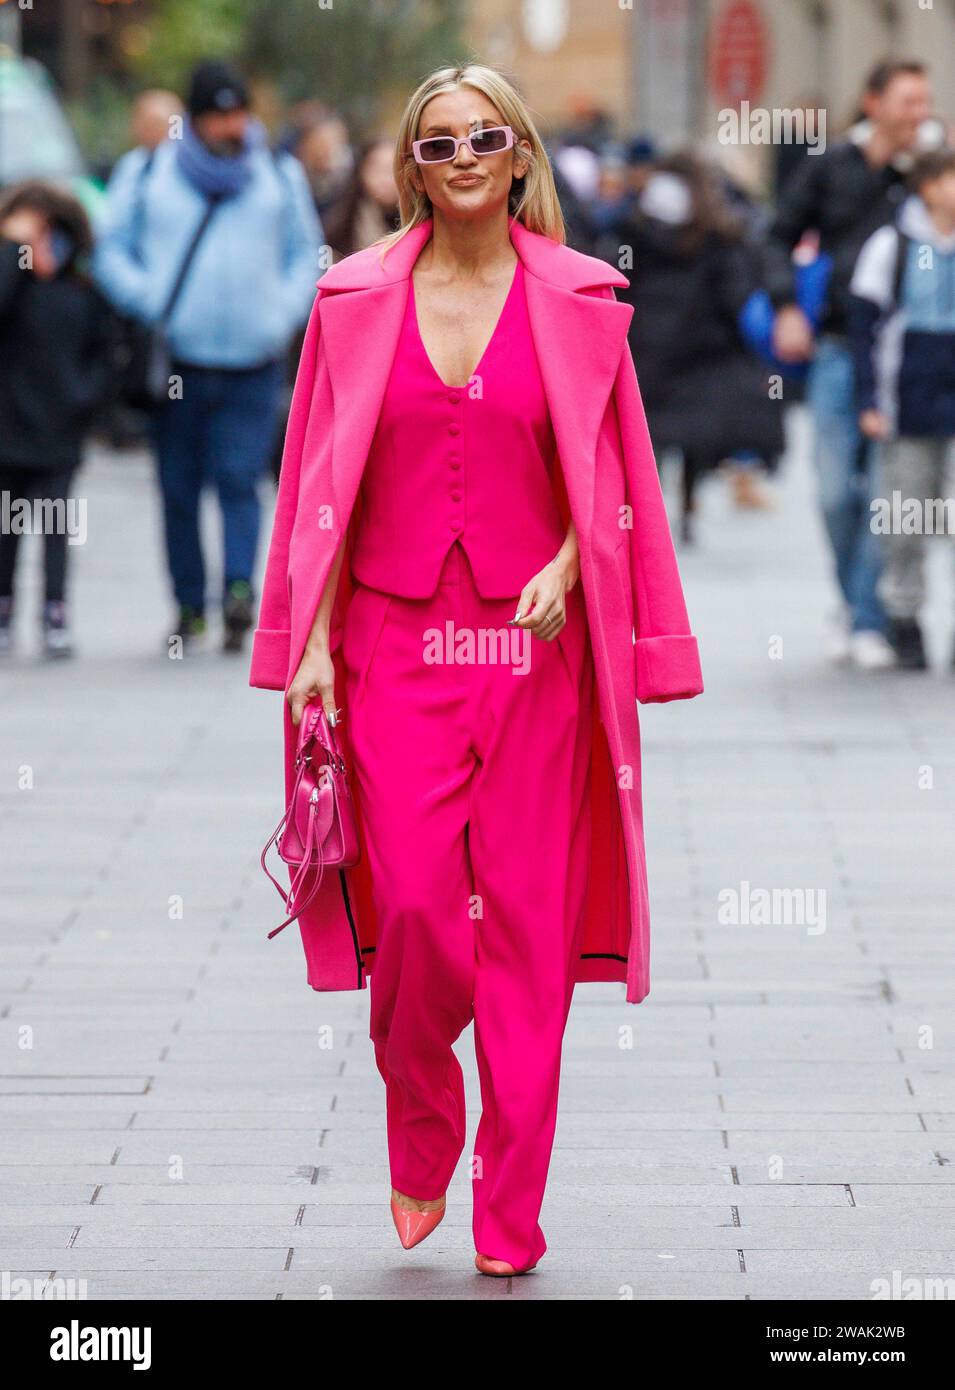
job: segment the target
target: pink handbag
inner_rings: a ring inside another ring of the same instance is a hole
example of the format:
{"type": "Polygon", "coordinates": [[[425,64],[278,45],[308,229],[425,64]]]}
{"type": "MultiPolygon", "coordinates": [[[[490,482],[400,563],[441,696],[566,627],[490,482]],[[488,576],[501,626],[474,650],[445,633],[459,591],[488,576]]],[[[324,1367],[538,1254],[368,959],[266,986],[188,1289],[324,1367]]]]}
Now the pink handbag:
{"type": "Polygon", "coordinates": [[[329,725],[321,704],[307,705],[301,719],[295,762],[295,780],[286,811],[264,846],[259,862],[282,898],[289,916],[267,936],[271,939],[294,920],[312,903],[321,885],[326,868],[348,868],[359,862],[360,850],[356,818],[348,786],[345,762],[340,753],[334,728],[329,725]],[[288,893],[267,868],[266,856],[274,843],[286,864],[295,871],[288,893]]]}

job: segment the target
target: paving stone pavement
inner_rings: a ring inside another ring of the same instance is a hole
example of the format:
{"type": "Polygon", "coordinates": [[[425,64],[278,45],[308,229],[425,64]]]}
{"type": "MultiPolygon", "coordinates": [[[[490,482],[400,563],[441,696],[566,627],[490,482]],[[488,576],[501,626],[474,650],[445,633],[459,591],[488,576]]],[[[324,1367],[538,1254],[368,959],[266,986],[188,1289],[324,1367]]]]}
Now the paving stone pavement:
{"type": "MultiPolygon", "coordinates": [[[[653,994],[635,1010],[616,985],[579,987],[568,1030],[558,1135],[543,1221],[551,1249],[532,1278],[485,1281],[472,1272],[469,1187],[463,1166],[451,1187],[448,1218],[420,1251],[402,1253],[389,1223],[382,1092],[367,1035],[367,994],[314,995],[294,931],[267,943],[278,900],[258,869],[258,850],[279,809],[280,697],[247,688],[245,662],[211,652],[181,663],[166,658],[161,637],[168,620],[152,474],[144,457],[95,454],[82,476],[90,539],[74,553],[80,660],[51,670],[31,652],[38,547],[30,543],[18,657],[2,675],[0,830],[6,858],[0,925],[0,1269],[37,1278],[85,1279],[89,1298],[727,1299],[872,1298],[874,1279],[955,1276],[955,974],[951,930],[955,677],[946,672],[951,588],[943,542],[934,558],[933,675],[864,677],[825,666],[820,633],[831,595],[800,421],[774,513],[734,514],[717,479],[706,488],[698,548],[681,559],[708,688],[701,701],[643,709],[649,861],[654,921],[653,994]],[[727,893],[813,889],[802,925],[733,924],[720,919],[727,893]]],[[[459,1043],[475,1125],[476,1075],[469,1033],[459,1043]]]]}

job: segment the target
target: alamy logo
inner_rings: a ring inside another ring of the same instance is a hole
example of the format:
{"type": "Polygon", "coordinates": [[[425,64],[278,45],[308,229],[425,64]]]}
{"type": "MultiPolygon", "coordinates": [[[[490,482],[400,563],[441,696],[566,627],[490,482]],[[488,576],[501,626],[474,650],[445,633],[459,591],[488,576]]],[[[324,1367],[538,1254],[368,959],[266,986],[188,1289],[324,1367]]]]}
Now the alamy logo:
{"type": "Polygon", "coordinates": [[[753,107],[748,100],[743,100],[738,108],[729,107],[719,110],[717,118],[717,136],[719,143],[726,145],[774,145],[793,144],[804,145],[809,155],[823,154],[826,147],[826,109],[798,109],[753,107]]]}
{"type": "Polygon", "coordinates": [[[725,888],[719,891],[717,920],[720,925],[789,926],[805,926],[809,936],[825,934],[827,921],[827,893],[826,889],[800,888],[754,888],[748,880],[742,880],[738,888],[725,888]]]}
{"type": "Polygon", "coordinates": [[[870,529],[873,534],[912,535],[955,535],[955,498],[930,498],[904,497],[900,489],[892,490],[891,498],[877,497],[870,502],[870,529]]]}
{"type": "Polygon", "coordinates": [[[904,1276],[901,1270],[893,1270],[890,1278],[882,1277],[873,1279],[870,1283],[872,1297],[874,1301],[893,1300],[918,1301],[949,1301],[955,1298],[955,1278],[944,1276],[904,1276]]]}
{"type": "Polygon", "coordinates": [[[8,1270],[3,1270],[0,1274],[0,1302],[13,1301],[56,1301],[85,1300],[87,1296],[87,1280],[83,1278],[76,1279],[71,1277],[49,1277],[29,1278],[22,1276],[12,1276],[8,1270]]]}
{"type": "Polygon", "coordinates": [[[526,629],[505,627],[499,628],[476,628],[458,627],[449,619],[442,628],[427,628],[423,634],[425,644],[423,658],[427,665],[510,665],[514,675],[527,675],[531,664],[531,633],[526,629]]]}
{"type": "Polygon", "coordinates": [[[44,498],[34,500],[13,496],[7,489],[0,493],[0,530],[3,534],[14,535],[34,534],[39,535],[66,534],[70,545],[84,544],[87,537],[87,510],[85,498],[54,499],[44,498]]]}
{"type": "Polygon", "coordinates": [[[74,1319],[69,1325],[56,1327],[51,1330],[50,1358],[54,1361],[117,1361],[130,1362],[135,1370],[145,1370],[151,1367],[151,1327],[106,1327],[82,1326],[74,1319]]]}

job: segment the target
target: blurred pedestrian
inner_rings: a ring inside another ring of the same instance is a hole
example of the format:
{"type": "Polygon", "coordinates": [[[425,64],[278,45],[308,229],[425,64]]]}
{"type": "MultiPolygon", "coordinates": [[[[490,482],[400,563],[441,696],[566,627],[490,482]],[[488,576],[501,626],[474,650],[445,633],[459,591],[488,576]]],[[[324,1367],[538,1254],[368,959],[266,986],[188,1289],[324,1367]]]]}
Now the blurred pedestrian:
{"type": "Polygon", "coordinates": [[[207,481],[217,488],[224,526],[223,609],[226,651],[239,651],[252,620],[252,580],[260,522],[257,482],[268,461],[277,425],[285,353],[292,336],[308,315],[320,269],[321,230],[301,166],[287,154],[271,155],[262,125],[251,116],[248,90],[240,74],[221,62],[203,62],[193,74],[182,138],[160,144],[142,178],[112,189],[96,255],[98,279],[119,310],[161,328],[171,355],[170,390],[156,412],[154,423],[163,501],[167,559],[179,611],[177,632],[188,643],[206,632],[206,581],[199,526],[200,492],[207,481]]]}
{"type": "Polygon", "coordinates": [[[359,149],[353,174],[340,198],[328,210],[323,220],[327,241],[337,260],[362,249],[397,229],[399,223],[398,192],[394,174],[394,140],[382,138],[367,143],[359,149]]]}
{"type": "MultiPolygon", "coordinates": [[[[178,94],[160,89],[150,89],[139,94],[133,104],[129,125],[133,146],[117,160],[109,176],[106,199],[97,212],[99,221],[109,206],[115,206],[129,199],[138,205],[138,190],[151,168],[155,151],[165,140],[181,131],[185,108],[178,94]]],[[[141,412],[122,399],[119,373],[115,380],[117,390],[102,421],[103,434],[114,449],[121,449],[141,445],[149,428],[141,412]]],[[[133,350],[133,339],[138,331],[136,325],[117,316],[115,323],[117,357],[133,350]]]]}
{"type": "MultiPolygon", "coordinates": [[[[774,197],[778,198],[792,176],[799,171],[805,159],[818,157],[812,153],[814,147],[805,139],[780,140],[772,149],[772,182],[774,197]]],[[[826,121],[825,103],[817,94],[810,94],[786,105],[785,110],[792,112],[794,119],[802,118],[805,133],[824,129],[822,122],[826,121]]]]}
{"type": "Polygon", "coordinates": [[[554,170],[563,178],[576,199],[588,209],[599,196],[600,178],[600,157],[588,146],[568,144],[562,140],[551,148],[550,156],[554,170]]]}
{"type": "Polygon", "coordinates": [[[172,134],[173,124],[181,120],[185,113],[182,100],[175,92],[158,89],[150,89],[139,94],[133,105],[130,124],[135,146],[148,150],[153,150],[172,134]]]}
{"type": "Polygon", "coordinates": [[[346,123],[338,113],[319,100],[300,103],[291,113],[290,130],[283,143],[283,148],[296,157],[304,168],[316,210],[322,219],[344,194],[354,170],[355,160],[346,123]]]}
{"type": "Polygon", "coordinates": [[[598,236],[614,225],[632,207],[633,195],[629,180],[629,170],[624,154],[613,148],[601,157],[597,192],[590,209],[590,216],[595,232],[598,236]]]}
{"type": "Polygon", "coordinates": [[[931,108],[931,91],[923,63],[899,60],[878,65],[866,81],[862,102],[865,121],[823,153],[807,157],[782,189],[766,245],[766,284],[775,307],[774,348],[782,362],[812,361],[806,395],[814,419],[821,504],[843,602],[828,647],[833,660],[851,659],[863,670],[879,670],[894,664],[895,654],[886,637],[886,617],[877,589],[882,552],[869,527],[869,504],[876,486],[874,455],[858,426],[851,352],[847,338],[849,286],[858,253],[871,233],[893,219],[904,197],[906,172],[931,108]],[[827,311],[817,343],[807,316],[797,304],[792,252],[808,230],[819,233],[821,252],[832,259],[827,311]]]}
{"type": "Polygon", "coordinates": [[[141,92],[134,102],[130,118],[130,131],[134,145],[117,162],[110,177],[108,192],[114,197],[121,196],[118,191],[122,183],[133,182],[140,177],[145,167],[151,163],[154,152],[170,135],[178,132],[185,115],[182,101],[175,93],[157,89],[141,92]]]}
{"type": "Polygon", "coordinates": [[[627,170],[627,181],[631,194],[635,196],[641,191],[652,171],[655,161],[660,157],[654,140],[648,134],[639,134],[627,142],[625,153],[625,159],[627,170]]]}
{"type": "Polygon", "coordinates": [[[611,115],[601,107],[595,98],[588,92],[578,91],[571,95],[568,103],[569,109],[568,120],[560,135],[560,143],[566,146],[580,146],[586,148],[599,155],[613,139],[613,121],[611,115]]]}
{"type": "Polygon", "coordinates": [[[889,634],[901,668],[924,671],[928,665],[918,616],[925,597],[924,568],[926,546],[933,531],[926,510],[936,498],[943,504],[945,521],[955,493],[955,151],[949,149],[922,155],[909,178],[914,195],[902,206],[896,225],[879,229],[864,245],[853,276],[850,321],[856,362],[860,429],[866,437],[881,442],[881,498],[891,523],[878,529],[884,535],[885,565],[879,588],[890,619],[889,634]]]}
{"type": "MultiPolygon", "coordinates": [[[[561,166],[562,160],[567,152],[560,146],[548,146],[546,150],[565,227],[566,245],[584,254],[594,254],[595,234],[586,199],[578,195],[573,183],[564,173],[561,166]]],[[[589,164],[591,156],[589,151],[581,151],[584,161],[589,164]]],[[[577,162],[572,151],[570,156],[572,168],[577,162]]]]}
{"type": "Polygon", "coordinates": [[[92,234],[84,208],[75,198],[53,185],[34,181],[9,190],[0,202],[0,444],[0,493],[3,521],[0,531],[0,655],[11,650],[16,564],[20,535],[25,530],[36,531],[36,515],[43,518],[44,560],[43,646],[48,657],[66,657],[74,652],[66,600],[68,541],[68,500],[87,425],[105,393],[109,372],[109,310],[83,267],[92,247],[92,234]]]}
{"type": "Polygon", "coordinates": [[[618,289],[618,297],[634,305],[630,341],[655,450],[679,449],[683,457],[681,530],[684,540],[692,540],[698,479],[726,459],[744,452],[769,460],[783,449],[779,404],[770,398],[766,371],[745,349],[738,326],[739,311],[757,283],[758,262],[743,236],[743,226],[726,203],[714,173],[691,153],[679,153],[657,164],[638,196],[634,212],[616,225],[617,247],[612,250],[604,238],[602,252],[619,265],[621,249],[631,250],[630,287],[618,289]]]}

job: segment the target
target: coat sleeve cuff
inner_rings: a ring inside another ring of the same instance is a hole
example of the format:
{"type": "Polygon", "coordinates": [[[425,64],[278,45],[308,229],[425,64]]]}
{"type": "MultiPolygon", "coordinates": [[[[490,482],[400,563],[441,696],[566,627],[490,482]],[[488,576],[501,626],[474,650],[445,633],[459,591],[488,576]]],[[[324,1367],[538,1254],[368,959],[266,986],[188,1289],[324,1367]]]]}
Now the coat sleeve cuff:
{"type": "Polygon", "coordinates": [[[691,698],[703,692],[703,684],[697,642],[693,635],[674,635],[638,639],[635,644],[637,698],[640,703],[661,702],[691,698]]]}
{"type": "Polygon", "coordinates": [[[250,669],[249,684],[254,687],[285,691],[290,653],[291,632],[287,630],[257,628],[254,633],[250,669]]]}

